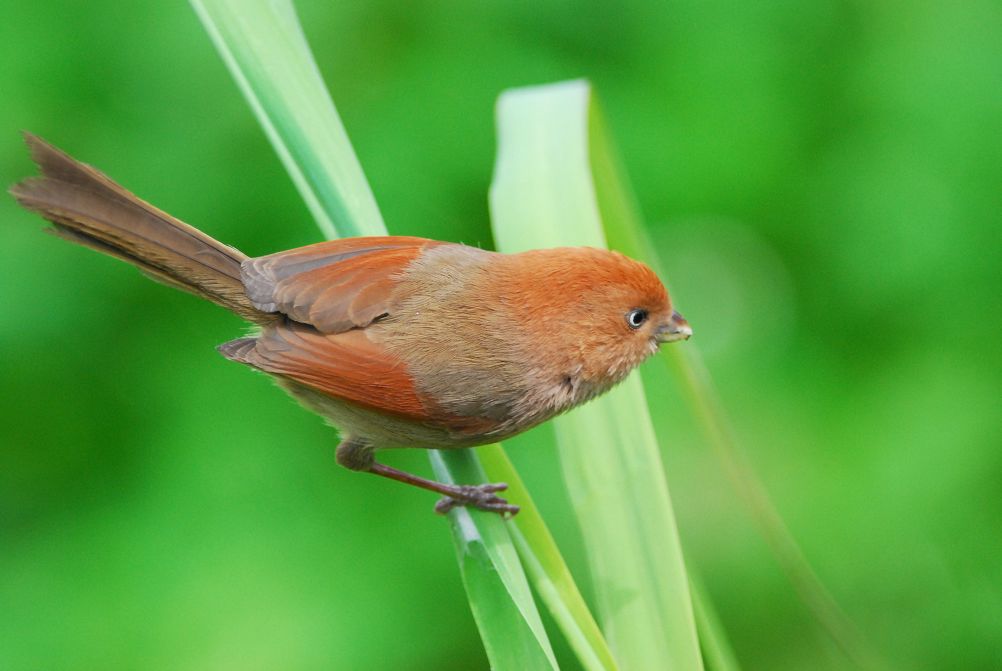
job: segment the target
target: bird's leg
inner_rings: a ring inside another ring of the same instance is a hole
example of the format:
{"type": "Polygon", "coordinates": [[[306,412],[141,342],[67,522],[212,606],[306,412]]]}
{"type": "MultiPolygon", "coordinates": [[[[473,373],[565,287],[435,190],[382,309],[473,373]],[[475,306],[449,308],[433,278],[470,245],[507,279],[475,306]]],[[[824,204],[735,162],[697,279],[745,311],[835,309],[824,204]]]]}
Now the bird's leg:
{"type": "Polygon", "coordinates": [[[401,482],[433,491],[445,495],[445,498],[439,500],[435,506],[435,511],[443,515],[456,506],[468,506],[505,515],[513,515],[519,513],[519,506],[511,504],[495,494],[508,488],[506,483],[488,483],[477,485],[455,485],[443,483],[413,475],[385,465],[373,462],[369,472],[401,482]]]}
{"type": "Polygon", "coordinates": [[[339,444],[336,451],[336,463],[352,470],[367,472],[442,494],[446,497],[436,502],[435,511],[443,515],[456,506],[467,506],[504,515],[513,516],[519,512],[519,506],[511,504],[495,494],[508,488],[506,483],[489,483],[477,485],[457,485],[442,483],[417,476],[376,462],[374,458],[374,450],[368,442],[355,438],[348,438],[339,444]]]}

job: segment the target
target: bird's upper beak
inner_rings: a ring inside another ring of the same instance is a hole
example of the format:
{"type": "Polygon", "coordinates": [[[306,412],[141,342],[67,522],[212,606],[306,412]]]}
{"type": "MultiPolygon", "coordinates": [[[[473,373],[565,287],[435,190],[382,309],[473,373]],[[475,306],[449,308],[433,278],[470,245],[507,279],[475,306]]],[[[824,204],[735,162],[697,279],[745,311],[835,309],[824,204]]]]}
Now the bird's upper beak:
{"type": "Polygon", "coordinates": [[[658,343],[672,342],[687,339],[692,336],[692,329],[686,320],[677,311],[673,311],[669,320],[658,327],[655,333],[656,339],[658,343]]]}

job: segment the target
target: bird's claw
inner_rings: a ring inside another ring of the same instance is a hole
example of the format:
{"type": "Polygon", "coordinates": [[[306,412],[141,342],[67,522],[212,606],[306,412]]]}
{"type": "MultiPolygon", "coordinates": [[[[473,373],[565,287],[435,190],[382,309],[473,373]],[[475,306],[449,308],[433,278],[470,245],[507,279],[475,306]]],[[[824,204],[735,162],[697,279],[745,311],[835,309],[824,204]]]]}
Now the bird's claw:
{"type": "Polygon", "coordinates": [[[434,507],[436,512],[444,515],[457,506],[466,506],[497,513],[505,517],[511,517],[519,512],[520,506],[508,503],[507,500],[496,495],[496,492],[507,490],[507,483],[488,483],[479,485],[462,485],[457,487],[455,493],[439,500],[434,507]]]}

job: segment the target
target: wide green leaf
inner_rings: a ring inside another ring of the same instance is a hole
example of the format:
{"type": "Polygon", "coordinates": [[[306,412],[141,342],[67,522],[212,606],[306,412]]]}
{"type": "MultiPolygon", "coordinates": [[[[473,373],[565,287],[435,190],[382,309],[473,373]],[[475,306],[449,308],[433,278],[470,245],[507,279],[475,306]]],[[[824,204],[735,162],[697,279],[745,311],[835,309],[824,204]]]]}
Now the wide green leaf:
{"type": "MultiPolygon", "coordinates": [[[[620,667],[626,669],[658,668],[684,670],[703,669],[684,562],[662,464],[640,378],[634,375],[607,395],[554,421],[563,473],[586,545],[598,605],[599,621],[620,667]]],[[[508,252],[568,245],[607,246],[589,151],[589,123],[593,100],[589,84],[579,81],[507,91],[498,104],[499,149],[490,197],[493,228],[499,249],[508,252]]]]}

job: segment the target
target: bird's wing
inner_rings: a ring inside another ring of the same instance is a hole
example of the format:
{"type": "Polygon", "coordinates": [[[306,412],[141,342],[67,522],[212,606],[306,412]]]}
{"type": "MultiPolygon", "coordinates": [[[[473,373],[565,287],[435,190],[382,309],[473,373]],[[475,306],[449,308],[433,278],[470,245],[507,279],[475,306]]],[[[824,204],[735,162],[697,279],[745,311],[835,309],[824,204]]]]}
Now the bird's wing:
{"type": "Polygon", "coordinates": [[[299,322],[312,325],[321,333],[335,334],[366,326],[393,310],[392,300],[399,276],[408,265],[425,250],[444,243],[417,237],[387,236],[350,238],[325,242],[244,261],[242,265],[242,278],[248,296],[255,307],[266,312],[280,312],[299,322]]]}
{"type": "Polygon", "coordinates": [[[332,397],[374,410],[422,422],[432,420],[435,413],[420,397],[404,364],[382,346],[369,340],[364,330],[354,330],[337,334],[322,334],[307,325],[289,322],[265,328],[260,337],[236,339],[218,347],[223,356],[266,372],[287,378],[332,397]]]}

